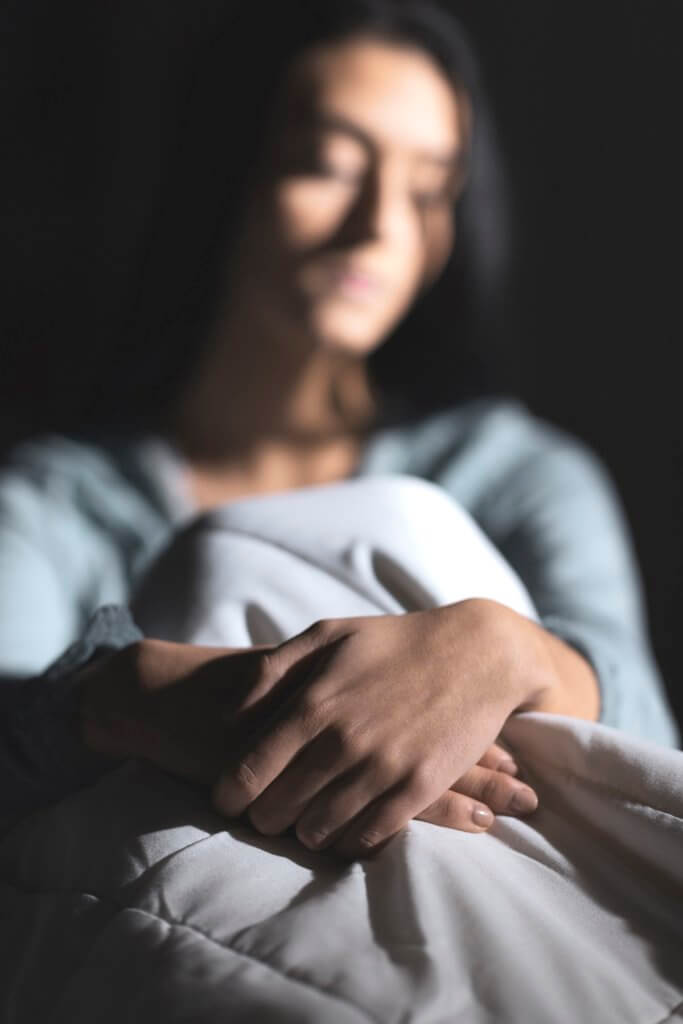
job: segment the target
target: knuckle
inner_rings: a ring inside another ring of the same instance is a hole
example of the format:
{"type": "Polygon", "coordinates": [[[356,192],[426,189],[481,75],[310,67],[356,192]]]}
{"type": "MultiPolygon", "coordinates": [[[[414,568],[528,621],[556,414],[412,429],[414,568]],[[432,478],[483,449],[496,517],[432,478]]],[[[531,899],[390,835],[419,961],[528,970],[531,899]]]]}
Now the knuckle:
{"type": "Polygon", "coordinates": [[[331,745],[332,755],[347,760],[358,760],[364,752],[357,730],[354,730],[350,724],[342,721],[332,722],[327,731],[331,745]]]}
{"type": "Polygon", "coordinates": [[[329,684],[329,679],[320,676],[303,685],[294,700],[294,713],[308,719],[315,725],[326,726],[339,741],[345,743],[351,740],[357,727],[341,714],[339,696],[329,684]]]}
{"type": "Polygon", "coordinates": [[[404,762],[399,751],[391,747],[384,747],[373,751],[370,760],[371,765],[374,772],[380,779],[388,781],[393,780],[404,773],[404,762]]]}
{"type": "Polygon", "coordinates": [[[500,778],[497,773],[491,772],[487,776],[482,785],[480,795],[480,799],[485,803],[491,806],[507,802],[509,786],[504,779],[500,778]]]}
{"type": "Polygon", "coordinates": [[[256,774],[246,760],[242,759],[235,766],[229,774],[231,780],[239,789],[249,793],[254,791],[258,786],[258,780],[256,774]]]}
{"type": "Polygon", "coordinates": [[[330,619],[319,619],[312,623],[305,632],[308,638],[313,641],[315,647],[323,643],[332,635],[334,627],[334,621],[330,619]]]}
{"type": "Polygon", "coordinates": [[[304,714],[311,713],[317,713],[325,703],[325,699],[319,686],[315,683],[310,683],[302,687],[296,699],[297,711],[304,714]]]}
{"type": "Polygon", "coordinates": [[[442,807],[442,824],[448,828],[463,830],[469,827],[470,809],[470,802],[463,796],[459,794],[451,793],[449,798],[444,799],[442,807]]]}
{"type": "Polygon", "coordinates": [[[460,831],[471,831],[471,800],[462,794],[449,790],[443,794],[420,815],[432,822],[441,826],[460,831]]]}
{"type": "Polygon", "coordinates": [[[277,652],[277,648],[263,652],[259,657],[257,676],[257,681],[259,685],[267,685],[279,677],[278,664],[279,660],[277,652]]]}
{"type": "Polygon", "coordinates": [[[430,819],[442,822],[449,822],[453,817],[454,809],[457,799],[457,794],[448,791],[424,808],[420,815],[430,819]]]}
{"type": "Polygon", "coordinates": [[[304,688],[296,699],[294,713],[307,730],[316,730],[325,720],[327,708],[327,702],[316,685],[311,685],[304,688]]]}
{"type": "Polygon", "coordinates": [[[491,758],[499,761],[509,757],[509,756],[503,747],[494,741],[489,747],[485,755],[491,758]]]}
{"type": "Polygon", "coordinates": [[[229,816],[237,815],[243,812],[259,794],[259,785],[257,776],[245,759],[232,766],[226,767],[214,786],[212,799],[215,807],[220,812],[229,816]]]}

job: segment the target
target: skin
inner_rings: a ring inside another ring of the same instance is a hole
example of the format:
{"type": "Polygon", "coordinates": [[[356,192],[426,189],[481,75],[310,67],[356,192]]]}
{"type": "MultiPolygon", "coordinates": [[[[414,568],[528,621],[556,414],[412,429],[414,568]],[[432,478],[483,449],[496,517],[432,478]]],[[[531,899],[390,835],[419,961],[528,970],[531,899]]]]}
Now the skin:
{"type": "MultiPolygon", "coordinates": [[[[600,710],[597,681],[589,663],[556,637],[496,602],[478,599],[404,615],[322,621],[277,647],[241,651],[144,641],[83,674],[83,725],[86,744],[112,756],[144,756],[176,774],[210,784],[215,808],[228,817],[245,816],[264,835],[293,830],[303,844],[353,858],[380,849],[414,817],[475,832],[491,826],[493,814],[532,811],[538,803],[534,792],[514,777],[518,767],[496,740],[509,715],[521,710],[542,710],[596,719],[600,710]]],[[[366,370],[367,358],[443,268],[457,236],[453,212],[469,130],[469,107],[422,51],[369,38],[355,38],[309,51],[293,67],[267,137],[262,172],[258,175],[226,279],[225,302],[171,428],[171,438],[187,460],[187,485],[201,509],[238,497],[342,479],[353,470],[377,411],[366,370]]]]}

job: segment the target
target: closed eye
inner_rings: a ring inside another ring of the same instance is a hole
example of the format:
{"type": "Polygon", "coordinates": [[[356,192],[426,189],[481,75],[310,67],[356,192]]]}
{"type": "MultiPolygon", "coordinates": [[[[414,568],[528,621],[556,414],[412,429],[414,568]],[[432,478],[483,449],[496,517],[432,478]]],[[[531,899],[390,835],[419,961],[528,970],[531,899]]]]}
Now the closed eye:
{"type": "Polygon", "coordinates": [[[313,168],[313,173],[317,176],[333,178],[342,182],[352,184],[358,184],[362,181],[364,173],[364,169],[350,168],[345,168],[331,164],[323,160],[316,163],[313,168]]]}

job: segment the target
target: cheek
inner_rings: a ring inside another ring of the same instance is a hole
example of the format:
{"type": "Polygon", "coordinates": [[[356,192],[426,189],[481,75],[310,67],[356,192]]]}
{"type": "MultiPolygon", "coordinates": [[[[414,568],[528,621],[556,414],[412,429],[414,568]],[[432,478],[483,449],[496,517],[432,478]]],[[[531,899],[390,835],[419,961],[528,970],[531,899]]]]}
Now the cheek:
{"type": "Polygon", "coordinates": [[[273,220],[276,235],[282,247],[293,254],[302,253],[327,241],[333,236],[347,214],[350,205],[349,192],[343,185],[323,180],[284,179],[275,190],[272,201],[273,220]]]}

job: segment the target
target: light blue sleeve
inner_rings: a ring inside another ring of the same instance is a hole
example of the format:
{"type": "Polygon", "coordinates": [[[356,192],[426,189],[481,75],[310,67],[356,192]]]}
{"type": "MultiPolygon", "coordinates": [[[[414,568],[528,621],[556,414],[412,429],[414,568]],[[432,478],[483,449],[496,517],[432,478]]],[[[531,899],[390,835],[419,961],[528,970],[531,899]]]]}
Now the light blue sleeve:
{"type": "Polygon", "coordinates": [[[125,608],[107,602],[126,598],[125,582],[116,550],[102,528],[105,512],[120,502],[123,519],[128,510],[133,518],[136,508],[113,478],[95,474],[73,457],[66,444],[54,443],[33,448],[0,470],[0,776],[2,780],[0,807],[0,831],[25,814],[58,798],[94,778],[111,763],[87,752],[79,736],[77,706],[71,703],[70,678],[75,670],[100,651],[114,650],[141,637],[125,608]],[[91,500],[93,492],[100,499],[97,504],[91,500]]]}
{"type": "Polygon", "coordinates": [[[78,457],[56,443],[39,445],[0,470],[0,677],[36,676],[55,660],[80,634],[95,609],[105,603],[125,603],[125,583],[120,555],[102,525],[104,512],[118,497],[108,478],[79,469],[78,457]],[[99,509],[84,497],[87,489],[101,494],[99,509]]]}
{"type": "MultiPolygon", "coordinates": [[[[58,504],[39,500],[23,482],[6,478],[0,481],[0,674],[10,676],[32,675],[40,672],[72,642],[81,626],[77,591],[78,567],[67,563],[53,547],[54,536],[63,537],[67,524],[62,522],[63,514],[58,504]]],[[[77,561],[81,556],[76,545],[73,561],[77,561]]]]}
{"type": "Polygon", "coordinates": [[[582,443],[540,423],[536,440],[484,496],[477,514],[482,526],[526,583],[544,626],[580,651],[594,667],[600,684],[601,700],[600,722],[667,746],[680,746],[681,739],[650,644],[642,583],[629,528],[618,494],[601,460],[582,443]]]}

